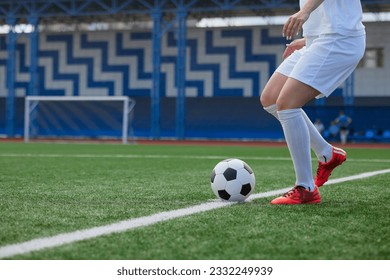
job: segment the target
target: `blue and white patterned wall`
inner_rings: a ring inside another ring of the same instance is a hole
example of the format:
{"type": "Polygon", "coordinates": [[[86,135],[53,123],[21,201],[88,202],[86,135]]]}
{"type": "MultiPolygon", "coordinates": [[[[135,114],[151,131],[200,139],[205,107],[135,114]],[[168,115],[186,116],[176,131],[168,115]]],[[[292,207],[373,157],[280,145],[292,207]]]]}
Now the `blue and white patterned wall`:
{"type": "MultiPolygon", "coordinates": [[[[39,54],[39,95],[111,95],[148,96],[152,85],[152,40],[150,31],[116,31],[112,32],[40,33],[39,54]]],[[[284,48],[285,41],[280,35],[280,28],[249,28],[211,29],[188,29],[187,37],[186,96],[243,96],[247,97],[259,95],[267,80],[281,60],[281,54],[284,48]]],[[[162,95],[170,97],[176,95],[175,78],[176,56],[177,52],[174,32],[169,32],[162,38],[162,95]]],[[[29,72],[29,40],[27,35],[21,35],[17,42],[16,75],[16,96],[25,96],[28,90],[29,72]]],[[[0,36],[0,96],[6,96],[6,36],[0,36]]]]}

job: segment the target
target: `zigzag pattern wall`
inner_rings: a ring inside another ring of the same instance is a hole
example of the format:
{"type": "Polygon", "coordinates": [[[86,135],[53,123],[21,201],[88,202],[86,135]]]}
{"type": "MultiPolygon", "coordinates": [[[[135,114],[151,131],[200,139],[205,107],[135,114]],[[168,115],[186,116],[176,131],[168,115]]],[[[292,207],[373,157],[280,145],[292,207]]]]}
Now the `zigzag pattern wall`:
{"type": "MultiPolygon", "coordinates": [[[[74,96],[81,95],[116,96],[120,95],[135,96],[148,96],[152,87],[152,33],[143,31],[117,31],[113,32],[41,33],[39,47],[39,95],[61,95],[74,96]]],[[[227,96],[238,96],[249,97],[259,95],[267,80],[280,62],[285,41],[280,35],[279,29],[254,27],[252,28],[206,29],[188,29],[187,36],[186,96],[198,97],[227,96]]],[[[176,97],[175,74],[177,48],[174,32],[167,32],[162,39],[162,96],[176,97]]],[[[16,56],[16,96],[24,96],[28,93],[29,69],[29,43],[28,36],[22,34],[17,41],[16,56]]],[[[0,36],[0,96],[6,96],[6,36],[0,36]]]]}

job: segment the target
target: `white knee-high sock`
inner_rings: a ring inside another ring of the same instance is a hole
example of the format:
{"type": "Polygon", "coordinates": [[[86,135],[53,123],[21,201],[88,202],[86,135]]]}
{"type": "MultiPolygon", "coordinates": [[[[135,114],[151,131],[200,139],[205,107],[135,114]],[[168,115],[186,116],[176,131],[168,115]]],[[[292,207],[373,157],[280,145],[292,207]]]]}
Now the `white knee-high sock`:
{"type": "MultiPolygon", "coordinates": [[[[319,161],[324,162],[326,162],[331,159],[332,155],[332,147],[322,136],[315,127],[305,112],[301,109],[300,109],[304,118],[309,131],[310,139],[310,145],[313,150],[315,153],[319,161]]],[[[277,108],[276,104],[274,104],[267,107],[264,107],[265,110],[279,120],[279,118],[277,112],[277,108]]]]}
{"type": "Polygon", "coordinates": [[[266,111],[275,117],[275,118],[279,120],[279,118],[277,112],[277,108],[276,104],[273,104],[267,107],[263,107],[265,111],[266,111]]]}
{"type": "Polygon", "coordinates": [[[312,173],[312,167],[310,149],[310,137],[308,127],[300,109],[289,109],[285,110],[277,111],[278,116],[283,129],[286,141],[293,161],[296,177],[296,185],[302,186],[311,191],[315,189],[312,173]]]}
{"type": "Polygon", "coordinates": [[[330,160],[332,156],[332,147],[322,136],[315,127],[314,125],[308,117],[306,113],[301,109],[302,113],[303,116],[308,127],[310,136],[310,143],[311,147],[314,151],[319,161],[324,162],[326,162],[330,160]]]}

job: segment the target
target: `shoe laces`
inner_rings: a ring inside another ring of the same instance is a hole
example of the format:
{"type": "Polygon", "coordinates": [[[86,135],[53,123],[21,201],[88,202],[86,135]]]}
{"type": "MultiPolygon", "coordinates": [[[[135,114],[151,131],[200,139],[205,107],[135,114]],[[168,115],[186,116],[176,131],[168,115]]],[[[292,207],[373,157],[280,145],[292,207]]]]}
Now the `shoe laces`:
{"type": "Polygon", "coordinates": [[[283,193],[283,197],[289,197],[293,195],[298,191],[298,188],[304,188],[301,186],[297,186],[292,189],[288,191],[284,194],[283,193]]]}

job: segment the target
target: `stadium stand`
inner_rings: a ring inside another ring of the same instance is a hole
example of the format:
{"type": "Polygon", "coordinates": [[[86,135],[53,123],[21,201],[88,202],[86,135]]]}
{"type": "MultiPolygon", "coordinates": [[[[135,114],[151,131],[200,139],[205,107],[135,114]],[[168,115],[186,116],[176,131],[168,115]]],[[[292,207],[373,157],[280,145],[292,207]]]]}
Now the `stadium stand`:
{"type": "MultiPolygon", "coordinates": [[[[5,0],[0,3],[0,18],[3,22],[3,32],[0,36],[0,113],[0,134],[6,137],[23,137],[24,97],[29,95],[78,96],[128,96],[137,101],[132,128],[135,137],[157,139],[161,138],[266,139],[280,139],[283,135],[272,119],[260,108],[258,100],[261,90],[269,76],[281,61],[281,56],[286,40],[281,37],[279,25],[248,26],[242,27],[233,26],[208,28],[198,28],[195,23],[206,17],[218,17],[271,15],[288,15],[296,10],[298,1],[247,1],[197,1],[129,1],[121,6],[110,0],[96,0],[85,2],[72,0],[62,1],[60,6],[54,1],[31,1],[5,0]]],[[[390,72],[390,22],[367,22],[367,47],[370,51],[369,61],[363,61],[350,79],[336,91],[329,100],[312,103],[305,109],[312,120],[319,118],[328,126],[341,107],[349,112],[353,119],[349,141],[389,141],[390,120],[390,89],[387,83],[390,72]]],[[[377,13],[390,11],[390,1],[362,0],[365,11],[377,13]]]]}

